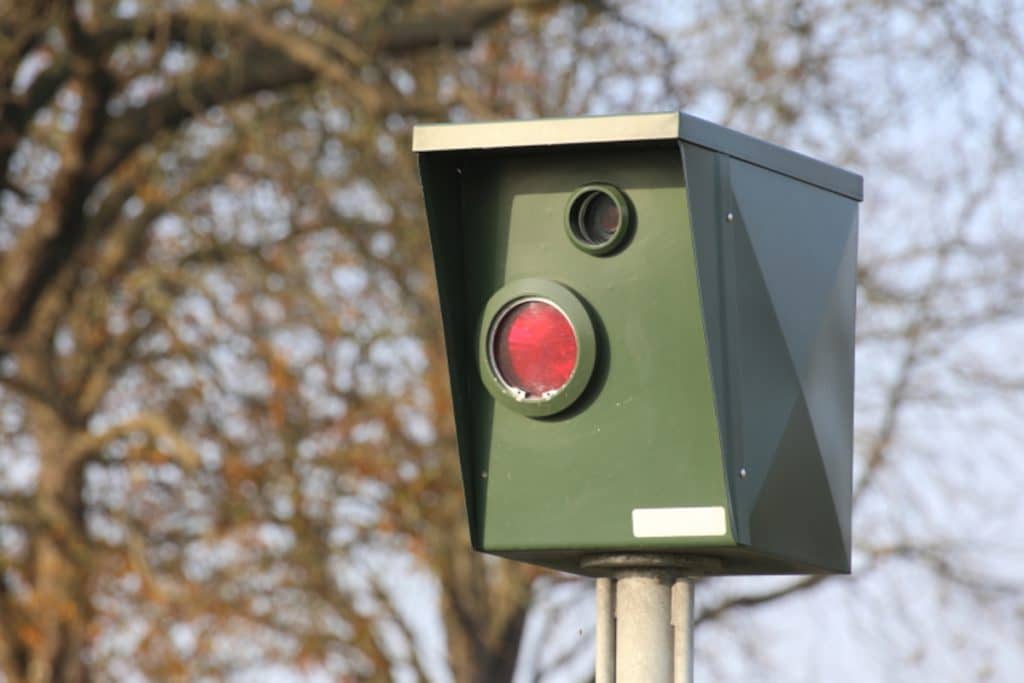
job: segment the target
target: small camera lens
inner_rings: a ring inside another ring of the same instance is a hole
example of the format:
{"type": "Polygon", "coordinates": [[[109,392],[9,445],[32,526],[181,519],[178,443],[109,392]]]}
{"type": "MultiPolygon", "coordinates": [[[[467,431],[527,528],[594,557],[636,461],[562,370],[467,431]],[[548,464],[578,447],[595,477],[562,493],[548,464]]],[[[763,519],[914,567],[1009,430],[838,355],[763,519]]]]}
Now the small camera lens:
{"type": "Polygon", "coordinates": [[[595,245],[603,244],[613,238],[620,228],[621,216],[618,206],[610,196],[602,192],[594,192],[586,199],[581,207],[579,219],[579,228],[580,236],[588,242],[595,245]]]}
{"type": "Polygon", "coordinates": [[[565,226],[571,240],[576,247],[594,256],[610,254],[622,245],[630,228],[631,217],[629,203],[621,190],[607,183],[591,183],[577,189],[571,196],[567,206],[565,226]]]}

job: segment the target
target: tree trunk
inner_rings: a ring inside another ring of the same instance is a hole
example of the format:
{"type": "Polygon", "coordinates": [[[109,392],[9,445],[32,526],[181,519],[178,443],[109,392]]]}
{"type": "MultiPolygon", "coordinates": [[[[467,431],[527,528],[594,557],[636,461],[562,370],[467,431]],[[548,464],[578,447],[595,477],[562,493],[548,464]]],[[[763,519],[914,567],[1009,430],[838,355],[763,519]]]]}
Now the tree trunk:
{"type": "MultiPolygon", "coordinates": [[[[453,589],[445,586],[442,607],[448,643],[448,654],[454,680],[460,683],[505,683],[512,680],[518,656],[528,604],[525,600],[509,614],[474,617],[467,615],[462,599],[452,595],[453,589]],[[487,637],[486,629],[499,626],[495,637],[487,637]]],[[[473,611],[488,612],[488,605],[484,603],[473,611]]],[[[477,571],[484,572],[483,567],[478,566],[477,571]]],[[[484,564],[478,561],[471,564],[484,564]]]]}
{"type": "Polygon", "coordinates": [[[44,536],[35,540],[34,549],[32,606],[34,613],[34,630],[27,648],[27,668],[25,679],[28,683],[48,683],[52,681],[67,683],[83,683],[89,679],[83,657],[85,653],[86,625],[85,612],[76,597],[80,588],[81,572],[65,555],[52,538],[44,536]]]}
{"type": "MultiPolygon", "coordinates": [[[[25,569],[30,591],[25,609],[27,617],[20,632],[20,661],[24,663],[23,679],[28,683],[82,683],[90,679],[85,659],[89,606],[90,565],[85,538],[82,491],[82,470],[80,464],[70,461],[69,446],[74,432],[51,407],[30,401],[27,407],[38,450],[39,468],[35,510],[40,526],[31,536],[31,551],[25,569]]],[[[31,360],[21,365],[22,372],[29,378],[40,370],[31,360]]]]}
{"type": "Polygon", "coordinates": [[[460,683],[505,683],[512,680],[517,661],[531,593],[531,572],[523,565],[505,560],[497,562],[471,550],[466,542],[469,538],[460,497],[452,496],[448,504],[453,522],[434,532],[431,545],[437,550],[436,565],[442,592],[441,606],[447,639],[449,662],[454,680],[460,683]]]}

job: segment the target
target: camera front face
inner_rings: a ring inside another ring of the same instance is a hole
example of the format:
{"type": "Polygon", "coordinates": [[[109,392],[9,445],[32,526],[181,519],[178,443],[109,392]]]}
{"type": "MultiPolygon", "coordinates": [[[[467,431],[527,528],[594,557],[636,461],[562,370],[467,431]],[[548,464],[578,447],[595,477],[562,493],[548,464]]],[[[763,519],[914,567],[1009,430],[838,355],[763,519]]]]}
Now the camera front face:
{"type": "MultiPolygon", "coordinates": [[[[725,519],[720,450],[683,171],[677,143],[505,151],[465,155],[461,167],[466,310],[477,358],[467,384],[471,403],[483,416],[470,437],[483,549],[500,553],[520,549],[647,549],[659,541],[634,534],[634,510],[689,507],[716,508],[725,519]]],[[[732,543],[727,529],[717,526],[663,543],[732,543]]]]}
{"type": "Polygon", "coordinates": [[[847,572],[850,566],[853,363],[858,203],[863,195],[860,177],[681,113],[582,119],[426,126],[413,135],[420,161],[444,324],[461,464],[473,543],[476,549],[572,572],[599,575],[595,555],[642,553],[684,555],[696,574],[847,572]]]}

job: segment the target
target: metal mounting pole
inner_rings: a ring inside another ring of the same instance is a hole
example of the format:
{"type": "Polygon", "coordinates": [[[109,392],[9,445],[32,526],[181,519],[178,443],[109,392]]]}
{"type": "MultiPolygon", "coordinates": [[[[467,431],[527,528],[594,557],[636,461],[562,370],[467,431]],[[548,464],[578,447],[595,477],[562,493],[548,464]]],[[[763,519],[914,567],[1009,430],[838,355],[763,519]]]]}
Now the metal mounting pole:
{"type": "Polygon", "coordinates": [[[671,583],[658,574],[638,573],[624,575],[617,579],[615,588],[616,606],[616,683],[672,683],[673,643],[671,623],[671,583]]]}
{"type": "Polygon", "coordinates": [[[693,582],[660,568],[641,569],[616,570],[616,578],[599,578],[596,586],[595,683],[693,683],[693,582]]]}
{"type": "Polygon", "coordinates": [[[610,578],[597,578],[596,583],[596,606],[595,649],[596,658],[595,663],[595,683],[615,683],[615,626],[614,581],[610,578]]]}
{"type": "Polygon", "coordinates": [[[674,648],[673,683],[692,683],[693,679],[694,653],[693,648],[694,614],[693,610],[694,600],[694,583],[688,579],[680,578],[673,583],[671,596],[672,610],[671,622],[674,629],[674,648]]]}

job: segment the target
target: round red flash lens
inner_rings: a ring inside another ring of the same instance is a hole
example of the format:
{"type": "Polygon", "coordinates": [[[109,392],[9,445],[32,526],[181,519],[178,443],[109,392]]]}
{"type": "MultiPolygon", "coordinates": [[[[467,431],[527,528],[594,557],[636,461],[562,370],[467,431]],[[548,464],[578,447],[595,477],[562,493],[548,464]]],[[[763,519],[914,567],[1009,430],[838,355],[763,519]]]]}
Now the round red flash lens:
{"type": "Polygon", "coordinates": [[[570,321],[560,309],[548,302],[540,300],[528,300],[513,306],[500,320],[492,338],[492,352],[496,371],[503,382],[509,387],[523,392],[527,398],[536,398],[563,388],[573,375],[578,359],[578,340],[570,321]]]}

